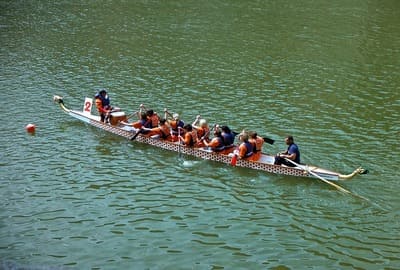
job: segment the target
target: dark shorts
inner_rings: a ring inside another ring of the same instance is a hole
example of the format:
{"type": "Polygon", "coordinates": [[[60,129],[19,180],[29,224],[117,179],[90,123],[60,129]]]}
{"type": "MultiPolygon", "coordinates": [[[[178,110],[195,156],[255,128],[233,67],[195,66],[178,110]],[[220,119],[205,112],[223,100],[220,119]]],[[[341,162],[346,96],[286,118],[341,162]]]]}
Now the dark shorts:
{"type": "Polygon", "coordinates": [[[274,164],[277,165],[285,165],[291,167],[295,167],[297,166],[292,163],[288,161],[284,158],[283,157],[275,156],[275,160],[274,164]]]}

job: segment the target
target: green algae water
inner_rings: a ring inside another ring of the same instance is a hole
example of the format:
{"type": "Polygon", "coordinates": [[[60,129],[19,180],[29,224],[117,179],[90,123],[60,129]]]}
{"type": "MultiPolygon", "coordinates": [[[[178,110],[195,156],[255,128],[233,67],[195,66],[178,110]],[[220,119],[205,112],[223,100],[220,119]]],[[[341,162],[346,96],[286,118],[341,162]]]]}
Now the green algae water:
{"type": "Polygon", "coordinates": [[[399,165],[400,105],[400,1],[185,1],[1,1],[0,6],[1,113],[0,160],[0,269],[400,269],[400,198],[399,165]],[[68,108],[81,109],[85,97],[92,97],[99,88],[107,88],[113,103],[129,114],[137,110],[141,102],[162,114],[164,107],[181,115],[190,124],[199,113],[211,123],[227,124],[235,130],[250,129],[276,140],[274,145],[264,145],[264,151],[273,154],[285,148],[284,137],[292,133],[302,153],[302,161],[347,174],[361,165],[371,172],[339,184],[370,201],[343,194],[317,179],[303,179],[270,174],[187,157],[124,139],[86,125],[64,114],[52,100],[53,95],[62,95],[68,108]],[[34,135],[28,134],[23,128],[33,122],[37,127],[34,135]]]}

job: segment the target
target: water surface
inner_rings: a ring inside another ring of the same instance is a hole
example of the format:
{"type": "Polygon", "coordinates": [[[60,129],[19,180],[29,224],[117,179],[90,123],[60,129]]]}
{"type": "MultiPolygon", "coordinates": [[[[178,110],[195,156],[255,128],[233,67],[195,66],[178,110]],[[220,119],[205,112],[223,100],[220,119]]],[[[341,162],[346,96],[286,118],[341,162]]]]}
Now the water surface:
{"type": "Polygon", "coordinates": [[[0,268],[125,269],[400,269],[399,222],[400,209],[398,164],[400,103],[400,22],[398,1],[322,1],[317,3],[305,1],[178,1],[110,1],[101,3],[93,1],[26,2],[22,1],[4,1],[0,4],[1,110],[3,118],[0,140],[0,196],[0,268]],[[125,140],[79,122],[62,113],[52,101],[53,94],[63,95],[68,108],[82,109],[84,97],[92,97],[97,89],[106,87],[114,104],[131,114],[143,103],[161,113],[164,108],[180,113],[185,122],[192,122],[199,113],[211,123],[227,124],[236,130],[251,129],[277,140],[274,145],[264,145],[267,153],[275,153],[285,148],[283,138],[291,133],[301,149],[303,161],[345,173],[361,165],[369,169],[370,173],[340,184],[345,188],[368,199],[364,200],[341,193],[320,181],[268,174],[191,158],[125,140]],[[29,123],[37,124],[34,136],[25,133],[24,126],[29,123]]]}

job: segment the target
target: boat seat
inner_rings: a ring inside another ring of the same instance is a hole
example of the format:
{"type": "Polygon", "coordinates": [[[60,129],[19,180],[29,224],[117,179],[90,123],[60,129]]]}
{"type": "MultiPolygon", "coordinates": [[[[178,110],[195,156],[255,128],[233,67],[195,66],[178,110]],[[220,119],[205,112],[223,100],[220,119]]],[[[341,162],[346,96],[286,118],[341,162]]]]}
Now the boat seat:
{"type": "Polygon", "coordinates": [[[261,155],[261,156],[257,161],[257,162],[270,164],[274,164],[275,160],[276,159],[272,156],[265,155],[261,155]]]}

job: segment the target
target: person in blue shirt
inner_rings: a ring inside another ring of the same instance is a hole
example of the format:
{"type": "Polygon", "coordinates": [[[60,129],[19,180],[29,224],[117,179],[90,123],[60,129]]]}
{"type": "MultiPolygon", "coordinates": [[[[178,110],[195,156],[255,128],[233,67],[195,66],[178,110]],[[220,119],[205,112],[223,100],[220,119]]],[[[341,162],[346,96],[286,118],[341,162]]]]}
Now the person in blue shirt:
{"type": "Polygon", "coordinates": [[[293,167],[297,166],[295,164],[287,160],[288,159],[293,161],[298,164],[300,164],[300,152],[298,147],[294,142],[294,137],[290,135],[285,138],[285,142],[288,147],[286,151],[278,154],[275,157],[275,163],[273,164],[280,165],[284,165],[292,167],[293,167]]]}

